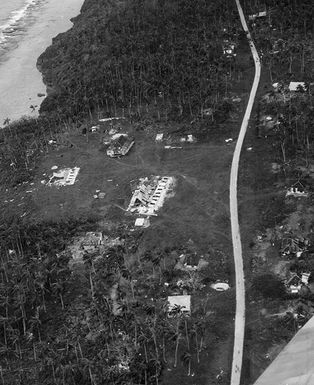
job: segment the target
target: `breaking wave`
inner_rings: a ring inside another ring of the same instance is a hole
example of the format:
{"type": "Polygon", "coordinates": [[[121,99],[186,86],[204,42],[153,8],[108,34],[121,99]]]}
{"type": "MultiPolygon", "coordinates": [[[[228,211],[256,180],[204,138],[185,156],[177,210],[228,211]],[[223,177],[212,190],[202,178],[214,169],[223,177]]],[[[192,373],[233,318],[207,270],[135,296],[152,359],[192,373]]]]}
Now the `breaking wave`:
{"type": "Polygon", "coordinates": [[[0,55],[8,51],[16,46],[18,38],[26,31],[27,27],[34,19],[33,13],[39,6],[45,2],[45,0],[26,0],[22,7],[14,11],[12,11],[7,19],[0,27],[0,55]]]}

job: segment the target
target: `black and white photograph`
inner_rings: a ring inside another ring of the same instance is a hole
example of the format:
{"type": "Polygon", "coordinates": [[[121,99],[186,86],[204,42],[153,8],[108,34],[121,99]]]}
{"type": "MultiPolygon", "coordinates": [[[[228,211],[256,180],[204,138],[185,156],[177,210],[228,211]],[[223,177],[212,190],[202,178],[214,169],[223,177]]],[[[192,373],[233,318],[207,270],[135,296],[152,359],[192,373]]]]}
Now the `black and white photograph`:
{"type": "Polygon", "coordinates": [[[314,385],[314,0],[0,0],[0,385],[314,385]]]}

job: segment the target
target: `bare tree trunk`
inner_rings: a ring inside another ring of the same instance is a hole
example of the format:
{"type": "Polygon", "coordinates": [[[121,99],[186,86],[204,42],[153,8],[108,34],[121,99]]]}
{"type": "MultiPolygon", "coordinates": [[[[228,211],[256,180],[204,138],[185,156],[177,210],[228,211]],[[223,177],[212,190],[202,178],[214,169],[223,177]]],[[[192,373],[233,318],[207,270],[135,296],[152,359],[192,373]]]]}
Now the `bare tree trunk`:
{"type": "Polygon", "coordinates": [[[180,334],[179,331],[180,322],[180,318],[178,318],[177,327],[177,335],[175,351],[174,368],[175,367],[177,366],[177,359],[179,343],[180,334]]]}

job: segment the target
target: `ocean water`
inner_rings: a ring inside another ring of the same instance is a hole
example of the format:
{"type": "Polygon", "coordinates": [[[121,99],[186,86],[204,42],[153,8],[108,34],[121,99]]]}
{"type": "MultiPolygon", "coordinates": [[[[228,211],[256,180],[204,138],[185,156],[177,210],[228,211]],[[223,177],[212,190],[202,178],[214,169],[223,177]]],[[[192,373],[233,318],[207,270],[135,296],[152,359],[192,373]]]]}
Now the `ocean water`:
{"type": "Polygon", "coordinates": [[[37,117],[40,104],[43,100],[42,95],[46,94],[46,87],[42,81],[42,76],[36,67],[37,59],[51,43],[53,38],[60,33],[69,29],[72,25],[70,19],[78,15],[84,0],[0,0],[0,129],[9,118],[11,122],[24,116],[37,117]]]}
{"type": "Polygon", "coordinates": [[[0,13],[0,59],[3,59],[6,53],[17,46],[19,40],[27,30],[28,26],[32,24],[35,20],[36,12],[45,1],[46,0],[1,0],[0,13]]]}

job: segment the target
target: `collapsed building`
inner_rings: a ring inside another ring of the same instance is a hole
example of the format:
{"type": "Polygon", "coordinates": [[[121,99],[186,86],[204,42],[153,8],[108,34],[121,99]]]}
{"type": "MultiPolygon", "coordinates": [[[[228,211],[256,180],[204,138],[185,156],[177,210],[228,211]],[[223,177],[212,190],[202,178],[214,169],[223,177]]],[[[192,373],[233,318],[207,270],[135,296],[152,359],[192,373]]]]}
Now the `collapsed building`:
{"type": "Polygon", "coordinates": [[[148,216],[157,215],[156,213],[163,205],[166,197],[170,190],[172,190],[174,183],[174,178],[166,176],[165,177],[156,176],[149,178],[140,178],[139,183],[134,191],[129,205],[127,209],[130,212],[148,216]]]}
{"type": "Polygon", "coordinates": [[[288,189],[285,196],[286,198],[291,197],[299,198],[302,197],[307,198],[309,195],[309,193],[305,191],[305,189],[302,183],[301,182],[297,182],[289,188],[288,189]]]}
{"type": "Polygon", "coordinates": [[[235,49],[236,46],[235,43],[227,39],[226,38],[223,42],[223,54],[228,58],[232,58],[236,56],[235,49]]]}
{"type": "Polygon", "coordinates": [[[130,137],[126,134],[118,134],[113,137],[111,142],[107,150],[107,155],[110,157],[116,157],[125,156],[130,150],[134,144],[135,142],[133,137],[130,137]]]}
{"type": "Polygon", "coordinates": [[[102,232],[87,232],[81,243],[81,246],[83,250],[88,251],[94,250],[98,248],[103,242],[103,236],[102,232]]]}
{"type": "Polygon", "coordinates": [[[294,258],[294,257],[299,258],[308,250],[309,243],[310,242],[306,239],[295,238],[293,237],[288,236],[282,239],[282,241],[281,250],[280,250],[283,257],[294,258]]]}
{"type": "Polygon", "coordinates": [[[64,186],[73,185],[75,182],[80,169],[79,167],[75,167],[73,168],[66,168],[53,172],[53,174],[49,180],[47,184],[47,185],[52,186],[50,185],[60,186],[64,186]]]}
{"type": "Polygon", "coordinates": [[[286,287],[288,292],[292,294],[298,294],[301,292],[302,288],[306,290],[306,286],[307,287],[309,283],[309,279],[312,273],[308,272],[302,272],[301,276],[297,274],[293,274],[286,282],[286,287]]]}

